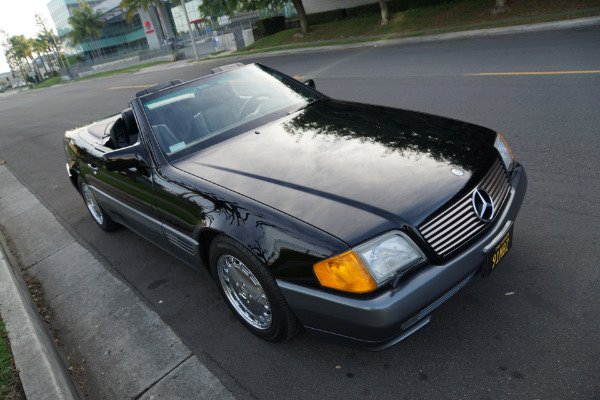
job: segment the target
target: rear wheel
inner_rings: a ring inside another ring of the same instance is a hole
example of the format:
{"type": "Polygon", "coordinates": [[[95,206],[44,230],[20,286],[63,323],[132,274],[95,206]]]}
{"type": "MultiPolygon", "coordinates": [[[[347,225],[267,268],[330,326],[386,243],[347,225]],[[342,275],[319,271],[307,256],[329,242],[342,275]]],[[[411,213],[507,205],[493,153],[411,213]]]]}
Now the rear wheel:
{"type": "Polygon", "coordinates": [[[105,213],[96,200],[90,187],[83,181],[81,177],[78,177],[78,183],[80,190],[80,192],[88,209],[94,220],[103,230],[108,231],[112,231],[118,228],[118,224],[116,223],[105,213]]]}
{"type": "Polygon", "coordinates": [[[269,341],[277,342],[284,341],[292,337],[296,332],[297,320],[284,299],[270,271],[259,261],[255,255],[236,241],[226,236],[220,235],[212,242],[210,250],[210,260],[211,270],[220,292],[230,308],[247,329],[260,338],[269,341]]]}

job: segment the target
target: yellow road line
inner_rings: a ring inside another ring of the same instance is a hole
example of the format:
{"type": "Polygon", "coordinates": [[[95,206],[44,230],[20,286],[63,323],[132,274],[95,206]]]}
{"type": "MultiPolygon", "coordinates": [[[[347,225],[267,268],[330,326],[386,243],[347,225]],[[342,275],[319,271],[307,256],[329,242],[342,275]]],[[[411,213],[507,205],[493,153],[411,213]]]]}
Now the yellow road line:
{"type": "Polygon", "coordinates": [[[581,74],[600,73],[600,70],[591,70],[589,71],[563,71],[541,72],[516,72],[494,73],[481,73],[463,74],[469,76],[483,76],[506,75],[543,75],[566,74],[581,74]]]}
{"type": "Polygon", "coordinates": [[[295,75],[293,78],[297,80],[303,79],[304,77],[305,76],[295,75]]]}
{"type": "Polygon", "coordinates": [[[154,86],[157,84],[149,84],[147,85],[140,85],[124,86],[112,87],[108,88],[109,90],[124,89],[141,88],[145,88],[154,86]]]}

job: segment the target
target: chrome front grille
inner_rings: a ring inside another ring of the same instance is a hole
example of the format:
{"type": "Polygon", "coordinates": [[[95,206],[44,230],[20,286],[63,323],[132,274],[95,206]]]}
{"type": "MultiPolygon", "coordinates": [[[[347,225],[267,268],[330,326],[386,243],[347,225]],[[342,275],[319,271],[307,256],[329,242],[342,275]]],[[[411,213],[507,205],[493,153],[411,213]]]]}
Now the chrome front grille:
{"type": "Polygon", "coordinates": [[[438,255],[444,257],[471,239],[484,229],[489,223],[484,222],[477,218],[472,202],[473,192],[477,189],[483,189],[490,195],[494,203],[496,214],[501,209],[510,189],[508,177],[502,161],[498,158],[483,179],[472,191],[450,206],[438,216],[427,220],[418,229],[428,243],[438,255]]]}

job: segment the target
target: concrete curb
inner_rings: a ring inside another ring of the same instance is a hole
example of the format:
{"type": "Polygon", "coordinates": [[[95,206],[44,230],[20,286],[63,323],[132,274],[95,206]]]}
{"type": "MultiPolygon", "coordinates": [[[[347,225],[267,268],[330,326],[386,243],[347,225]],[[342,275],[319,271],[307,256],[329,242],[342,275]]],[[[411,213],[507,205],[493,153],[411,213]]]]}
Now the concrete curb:
{"type": "Polygon", "coordinates": [[[82,398],[66,368],[44,324],[41,319],[19,272],[14,269],[6,257],[0,245],[0,312],[5,323],[12,350],[25,393],[28,399],[56,399],[73,400],[82,398]]]}
{"type": "MultiPolygon", "coordinates": [[[[206,399],[234,399],[232,395],[212,373],[207,370],[165,322],[140,299],[126,284],[116,277],[73,237],[32,193],[16,179],[6,166],[0,166],[0,223],[22,268],[41,282],[45,297],[45,303],[54,310],[53,324],[59,327],[71,359],[85,360],[86,377],[92,398],[179,399],[201,398],[206,399]]],[[[27,397],[31,399],[76,399],[81,398],[41,320],[17,271],[10,268],[5,254],[0,264],[0,302],[16,361],[27,397]],[[24,326],[30,326],[26,332],[24,326]]]]}

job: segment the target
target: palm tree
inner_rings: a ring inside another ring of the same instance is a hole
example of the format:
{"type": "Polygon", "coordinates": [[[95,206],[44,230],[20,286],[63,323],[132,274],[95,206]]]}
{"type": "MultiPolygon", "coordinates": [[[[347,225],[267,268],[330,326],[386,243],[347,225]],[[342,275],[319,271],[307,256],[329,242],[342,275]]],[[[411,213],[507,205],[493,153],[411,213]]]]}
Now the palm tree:
{"type": "Polygon", "coordinates": [[[36,37],[35,40],[40,43],[44,45],[43,52],[47,65],[54,71],[61,67],[59,58],[54,51],[51,40],[52,40],[52,37],[44,34],[40,32],[36,37]]]}
{"type": "Polygon", "coordinates": [[[15,72],[19,70],[23,79],[26,79],[27,75],[21,58],[16,53],[11,40],[12,38],[4,31],[0,29],[0,37],[2,41],[2,47],[4,47],[4,54],[9,66],[11,71],[15,72]]]}
{"type": "Polygon", "coordinates": [[[67,69],[67,65],[60,55],[60,51],[56,43],[59,42],[60,44],[60,39],[51,29],[46,19],[40,14],[35,14],[36,24],[39,28],[37,39],[43,41],[47,42],[48,46],[48,51],[53,54],[58,64],[58,68],[62,68],[64,63],[64,68],[67,69]]]}
{"type": "Polygon", "coordinates": [[[33,57],[32,46],[32,42],[23,35],[19,35],[18,36],[14,36],[9,39],[12,46],[14,52],[16,56],[22,59],[26,59],[29,58],[32,62],[34,70],[36,74],[36,82],[41,82],[41,76],[38,69],[33,57]]]}
{"type": "MultiPolygon", "coordinates": [[[[155,19],[158,21],[161,27],[161,35],[163,36],[167,35],[167,31],[163,25],[160,17],[158,14],[162,1],[160,0],[121,0],[119,7],[122,9],[126,9],[126,20],[129,24],[137,12],[140,8],[147,12],[149,11],[149,7],[153,11],[155,19]]],[[[162,42],[160,39],[159,37],[159,41],[162,42]]]]}
{"type": "Polygon", "coordinates": [[[35,39],[29,39],[32,49],[33,52],[37,53],[41,60],[47,75],[48,75],[47,62],[46,52],[48,47],[48,43],[46,41],[35,39]]]}
{"type": "Polygon", "coordinates": [[[105,23],[99,19],[104,15],[101,11],[92,9],[92,7],[83,0],[78,0],[78,2],[80,9],[73,9],[72,15],[67,19],[72,29],[67,35],[68,39],[75,45],[85,43],[87,43],[90,49],[91,54],[93,58],[101,58],[101,50],[98,43],[98,39],[101,35],[100,27],[106,26],[106,23],[105,23]]]}

